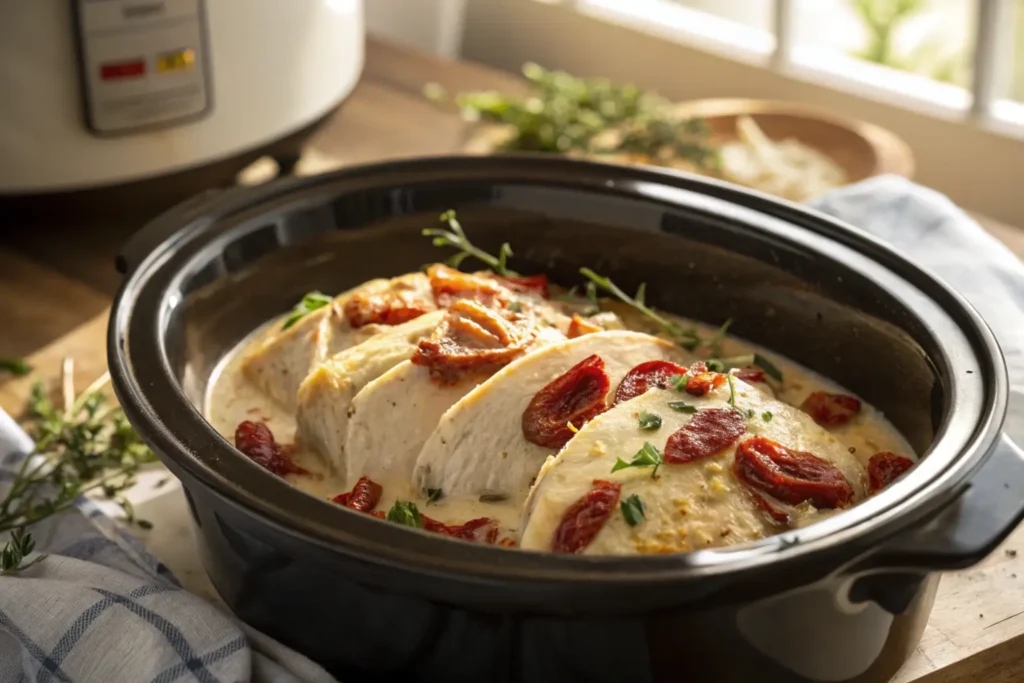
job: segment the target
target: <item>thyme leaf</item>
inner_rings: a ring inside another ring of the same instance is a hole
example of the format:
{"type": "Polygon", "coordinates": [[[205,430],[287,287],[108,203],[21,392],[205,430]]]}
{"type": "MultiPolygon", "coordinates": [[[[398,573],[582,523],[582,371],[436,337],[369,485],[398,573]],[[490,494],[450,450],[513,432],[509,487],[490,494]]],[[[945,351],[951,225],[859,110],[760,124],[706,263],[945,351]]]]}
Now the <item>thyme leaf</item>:
{"type": "Polygon", "coordinates": [[[634,494],[621,501],[620,508],[625,520],[630,527],[635,526],[645,519],[645,507],[641,499],[638,495],[634,494]]]}
{"type": "Polygon", "coordinates": [[[466,258],[471,257],[478,259],[500,275],[518,278],[519,274],[507,267],[507,259],[514,254],[508,243],[502,243],[498,256],[494,256],[472,244],[457,219],[455,210],[450,209],[440,214],[439,221],[448,225],[448,229],[438,228],[430,228],[422,230],[423,236],[432,237],[432,244],[437,247],[452,247],[458,249],[458,253],[448,259],[447,264],[457,268],[466,258]]]}
{"type": "Polygon", "coordinates": [[[622,469],[634,467],[653,467],[651,478],[656,478],[656,474],[657,470],[663,462],[662,453],[658,448],[649,442],[645,442],[642,448],[636,453],[631,461],[627,462],[618,457],[611,470],[613,473],[622,469]]]}

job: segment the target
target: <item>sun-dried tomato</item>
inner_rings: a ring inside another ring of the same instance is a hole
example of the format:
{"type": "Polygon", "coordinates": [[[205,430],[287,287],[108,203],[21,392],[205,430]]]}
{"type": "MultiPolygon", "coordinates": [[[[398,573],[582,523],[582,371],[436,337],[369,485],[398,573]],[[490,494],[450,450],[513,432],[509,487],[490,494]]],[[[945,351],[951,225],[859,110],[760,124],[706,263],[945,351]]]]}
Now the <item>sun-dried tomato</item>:
{"type": "Polygon", "coordinates": [[[785,503],[795,505],[808,501],[819,509],[846,508],[853,502],[854,491],[846,477],[831,463],[808,452],[795,451],[764,437],[753,437],[740,443],[737,449],[733,468],[736,477],[749,486],[760,490],[785,503]]]}
{"type": "Polygon", "coordinates": [[[443,320],[429,337],[420,341],[412,362],[429,368],[431,377],[443,384],[454,384],[468,374],[492,372],[507,364],[523,353],[537,334],[537,320],[531,311],[519,313],[507,309],[489,308],[477,302],[468,300],[456,300],[451,305],[443,320]]]}
{"type": "Polygon", "coordinates": [[[485,273],[465,273],[441,264],[434,264],[428,268],[427,273],[435,300],[439,307],[448,308],[457,300],[470,300],[487,307],[505,307],[512,299],[512,292],[493,276],[485,273]]]}
{"type": "Polygon", "coordinates": [[[704,396],[712,390],[722,386],[727,382],[726,376],[720,373],[708,371],[707,366],[704,362],[700,361],[691,365],[687,378],[685,390],[688,394],[695,396],[704,396]]]}
{"type": "Polygon", "coordinates": [[[654,360],[641,363],[630,370],[622,379],[615,393],[613,406],[643,394],[652,388],[666,389],[670,387],[672,378],[687,374],[687,369],[672,362],[661,360],[654,360]]]}
{"type": "Polygon", "coordinates": [[[454,538],[475,542],[481,542],[489,544],[495,544],[499,532],[498,523],[494,518],[477,518],[458,525],[449,525],[421,514],[424,530],[454,538]]]}
{"type": "Polygon", "coordinates": [[[856,416],[861,410],[861,402],[856,398],[851,396],[818,391],[809,395],[799,408],[811,416],[818,424],[827,427],[836,427],[846,424],[856,416]]]}
{"type": "Polygon", "coordinates": [[[578,429],[586,422],[607,409],[605,399],[610,386],[610,380],[604,368],[604,361],[596,354],[590,356],[550,382],[533,397],[522,415],[522,431],[527,441],[547,448],[559,449],[573,437],[573,431],[568,426],[569,422],[578,429]]]}
{"type": "Polygon", "coordinates": [[[514,292],[547,299],[549,295],[549,282],[547,276],[542,274],[526,276],[494,276],[498,281],[506,287],[514,292]]]}
{"type": "Polygon", "coordinates": [[[594,480],[592,489],[572,504],[565,513],[555,531],[552,546],[553,552],[568,553],[578,553],[587,547],[597,535],[615,509],[621,493],[621,484],[600,480],[594,480]]]}
{"type": "Polygon", "coordinates": [[[372,512],[379,502],[382,494],[382,487],[365,476],[359,479],[350,492],[342,493],[332,499],[333,503],[361,512],[372,512]]]}
{"type": "Polygon", "coordinates": [[[762,496],[750,490],[750,495],[755,507],[767,515],[774,524],[785,526],[787,527],[791,525],[790,515],[772,504],[762,496]]]}
{"type": "Polygon", "coordinates": [[[290,456],[293,449],[277,443],[270,429],[263,422],[244,421],[238,425],[235,434],[235,447],[254,462],[272,473],[282,477],[289,474],[310,474],[307,470],[293,463],[290,456]]]}
{"type": "Polygon", "coordinates": [[[741,413],[734,409],[725,409],[712,408],[697,411],[688,423],[669,437],[663,455],[665,463],[684,463],[710,456],[723,450],[737,440],[746,430],[746,421],[741,413]]]}
{"type": "Polygon", "coordinates": [[[369,324],[397,325],[414,319],[437,308],[429,291],[406,284],[394,284],[391,288],[379,291],[356,292],[345,301],[344,308],[345,317],[353,328],[360,328],[369,324]]]}
{"type": "Polygon", "coordinates": [[[914,461],[909,458],[889,452],[879,452],[870,457],[868,464],[869,489],[872,494],[879,492],[897,479],[908,470],[914,466],[914,461]]]}
{"type": "Polygon", "coordinates": [[[570,339],[579,337],[584,335],[602,331],[602,328],[585,320],[575,313],[571,320],[567,331],[567,335],[570,339]]]}
{"type": "Polygon", "coordinates": [[[765,374],[762,369],[748,367],[746,368],[739,368],[733,371],[734,377],[748,383],[756,383],[764,381],[765,374]]]}

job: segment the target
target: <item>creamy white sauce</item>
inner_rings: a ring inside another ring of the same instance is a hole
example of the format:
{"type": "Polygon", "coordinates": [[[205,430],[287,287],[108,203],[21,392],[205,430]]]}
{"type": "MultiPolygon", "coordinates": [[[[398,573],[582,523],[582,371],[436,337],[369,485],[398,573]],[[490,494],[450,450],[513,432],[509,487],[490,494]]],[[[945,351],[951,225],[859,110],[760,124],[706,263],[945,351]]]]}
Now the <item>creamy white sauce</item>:
{"type": "MultiPolygon", "coordinates": [[[[221,363],[212,375],[205,400],[204,412],[213,427],[233,443],[236,426],[247,420],[265,422],[279,443],[293,443],[296,435],[295,413],[260,390],[242,371],[242,358],[261,338],[262,327],[240,343],[221,363]]],[[[482,516],[498,520],[502,537],[518,538],[526,491],[518,491],[506,501],[483,502],[476,497],[445,497],[429,503],[423,492],[415,488],[405,472],[400,476],[377,472],[373,479],[383,487],[383,496],[376,510],[388,510],[396,500],[416,502],[422,513],[447,524],[459,524],[482,516]]],[[[846,425],[829,430],[865,469],[872,454],[887,450],[917,460],[909,444],[880,411],[863,402],[861,412],[846,425]]],[[[769,382],[770,390],[760,386],[784,403],[798,407],[810,393],[817,391],[850,394],[847,390],[773,351],[761,348],[728,335],[721,343],[719,356],[728,357],[759,353],[770,359],[783,373],[783,383],[769,382]]],[[[294,456],[294,462],[309,471],[310,475],[290,475],[285,478],[293,485],[314,496],[329,499],[351,489],[358,476],[352,476],[347,482],[344,472],[331,472],[316,453],[299,449],[294,456]]],[[[654,333],[648,320],[611,301],[605,308],[614,310],[629,329],[654,333]]],[[[667,316],[683,325],[695,326],[706,339],[714,334],[714,328],[674,316],[667,316]]],[[[403,419],[399,414],[381,414],[382,429],[390,422],[403,419]]],[[[708,352],[702,348],[697,355],[704,357],[708,352]]],[[[624,452],[621,457],[629,459],[633,454],[624,452]]]]}

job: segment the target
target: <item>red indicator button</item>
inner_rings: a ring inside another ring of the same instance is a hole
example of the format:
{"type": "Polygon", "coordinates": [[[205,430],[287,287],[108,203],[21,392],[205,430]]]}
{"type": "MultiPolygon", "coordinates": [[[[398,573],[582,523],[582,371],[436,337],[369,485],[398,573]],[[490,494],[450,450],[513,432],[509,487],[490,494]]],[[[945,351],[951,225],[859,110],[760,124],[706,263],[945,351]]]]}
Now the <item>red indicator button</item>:
{"type": "Polygon", "coordinates": [[[145,60],[135,60],[137,61],[110,63],[101,65],[100,70],[100,75],[102,80],[110,80],[139,77],[145,74],[146,68],[145,60]]]}

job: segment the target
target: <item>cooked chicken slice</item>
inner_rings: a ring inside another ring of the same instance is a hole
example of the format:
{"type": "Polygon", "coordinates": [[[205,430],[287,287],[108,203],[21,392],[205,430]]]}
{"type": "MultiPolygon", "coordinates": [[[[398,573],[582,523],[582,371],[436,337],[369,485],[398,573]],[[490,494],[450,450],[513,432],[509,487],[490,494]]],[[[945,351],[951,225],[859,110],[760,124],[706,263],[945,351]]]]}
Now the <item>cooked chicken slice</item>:
{"type": "Polygon", "coordinates": [[[414,273],[387,280],[372,280],[337,296],[329,305],[311,312],[287,329],[276,323],[268,329],[266,335],[242,361],[243,372],[262,390],[290,411],[296,407],[296,393],[302,381],[314,367],[336,353],[360,343],[395,322],[402,322],[435,308],[428,278],[421,273],[414,273]],[[398,316],[387,314],[396,309],[400,311],[398,316]],[[401,307],[395,307],[396,298],[401,307]]]}
{"type": "Polygon", "coordinates": [[[444,311],[434,311],[402,324],[393,326],[361,343],[337,354],[315,368],[298,388],[297,442],[319,454],[325,464],[337,473],[345,473],[345,444],[353,397],[370,382],[411,357],[415,352],[417,343],[435,329],[445,315],[444,311]]]}
{"type": "Polygon", "coordinates": [[[624,555],[682,552],[749,541],[810,523],[865,497],[864,468],[843,444],[800,411],[768,397],[740,380],[734,380],[735,408],[730,403],[730,385],[726,381],[699,397],[675,390],[654,389],[618,405],[590,421],[543,470],[526,504],[520,546],[536,550],[624,555]],[[587,530],[572,521],[605,514],[607,519],[587,530]],[[611,471],[618,461],[648,463],[611,471]],[[739,469],[734,469],[738,447],[741,452],[739,469]],[[659,456],[663,460],[655,472],[654,463],[659,456]],[[773,472],[773,462],[783,465],[773,472]]]}
{"type": "Polygon", "coordinates": [[[545,458],[558,449],[529,442],[523,432],[523,414],[535,396],[553,380],[594,354],[601,358],[610,381],[609,401],[624,374],[640,363],[655,360],[664,360],[685,364],[691,359],[685,351],[669,343],[646,334],[627,331],[606,331],[592,333],[538,350],[509,364],[464,397],[443,415],[416,460],[413,482],[422,489],[440,488],[448,495],[502,495],[521,502],[545,458]]]}
{"type": "MultiPolygon", "coordinates": [[[[347,481],[353,482],[362,476],[410,481],[418,455],[444,413],[488,376],[471,374],[453,384],[444,384],[431,377],[429,368],[406,361],[394,367],[365,386],[352,401],[344,450],[347,467],[347,481]]],[[[564,336],[554,328],[541,327],[526,352],[564,341],[564,336]]]]}

